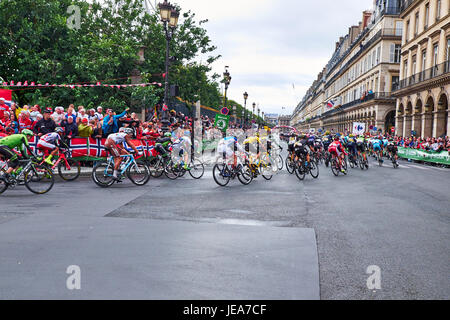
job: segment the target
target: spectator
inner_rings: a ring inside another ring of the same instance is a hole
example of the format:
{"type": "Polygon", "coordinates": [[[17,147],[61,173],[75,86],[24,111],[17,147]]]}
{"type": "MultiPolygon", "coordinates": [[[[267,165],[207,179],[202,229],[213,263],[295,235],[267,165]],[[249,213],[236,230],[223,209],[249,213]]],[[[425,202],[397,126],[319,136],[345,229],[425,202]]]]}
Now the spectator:
{"type": "Polygon", "coordinates": [[[90,137],[92,134],[93,133],[93,129],[89,122],[87,118],[83,118],[81,121],[81,124],[79,124],[78,129],[78,136],[83,137],[90,137]]]}
{"type": "Polygon", "coordinates": [[[55,122],[51,119],[52,110],[47,108],[44,112],[44,118],[37,122],[35,126],[34,131],[39,137],[48,133],[56,131],[55,130],[56,126],[55,122]]]}
{"type": "Polygon", "coordinates": [[[119,129],[118,120],[119,119],[125,116],[126,114],[129,110],[129,108],[128,107],[125,111],[118,115],[114,114],[112,109],[108,109],[107,114],[104,118],[103,121],[102,132],[103,130],[103,137],[106,138],[109,134],[116,133],[117,133],[119,129]]]}
{"type": "Polygon", "coordinates": [[[93,120],[97,120],[98,118],[97,113],[96,115],[95,109],[90,109],[88,112],[88,119],[89,121],[93,120]]]}
{"type": "Polygon", "coordinates": [[[60,106],[59,106],[55,108],[55,112],[51,115],[51,117],[57,126],[61,126],[62,123],[65,117],[64,112],[64,108],[60,106]]]}
{"type": "Polygon", "coordinates": [[[102,121],[104,117],[103,113],[103,109],[100,105],[98,108],[97,106],[97,110],[96,115],[98,120],[101,121],[102,121]]]}
{"type": "Polygon", "coordinates": [[[7,101],[3,98],[0,98],[0,119],[3,119],[4,117],[4,113],[8,111],[9,111],[9,107],[10,106],[6,105],[5,101],[7,101]]]}
{"type": "Polygon", "coordinates": [[[77,136],[78,136],[78,127],[75,122],[73,117],[71,116],[70,116],[63,122],[63,126],[65,130],[65,135],[67,139],[71,139],[77,136]]]}
{"type": "Polygon", "coordinates": [[[96,138],[102,138],[102,125],[101,121],[96,120],[92,120],[90,121],[94,121],[94,127],[93,125],[94,130],[92,134],[93,137],[96,138]]]}
{"type": "Polygon", "coordinates": [[[79,109],[79,111],[77,115],[77,124],[79,125],[84,119],[89,120],[89,116],[86,114],[86,110],[83,108],[81,109],[79,109]]]}
{"type": "Polygon", "coordinates": [[[25,129],[32,129],[33,122],[32,122],[30,118],[30,113],[27,111],[25,110],[21,112],[21,116],[19,122],[19,132],[20,132],[25,129]]]}
{"type": "Polygon", "coordinates": [[[5,127],[7,134],[17,134],[19,131],[19,125],[15,112],[11,112],[9,121],[7,122],[5,127]]]}
{"type": "Polygon", "coordinates": [[[30,116],[31,121],[34,122],[37,120],[38,115],[41,115],[42,117],[41,111],[40,113],[39,107],[38,105],[34,105],[31,109],[30,116]]]}

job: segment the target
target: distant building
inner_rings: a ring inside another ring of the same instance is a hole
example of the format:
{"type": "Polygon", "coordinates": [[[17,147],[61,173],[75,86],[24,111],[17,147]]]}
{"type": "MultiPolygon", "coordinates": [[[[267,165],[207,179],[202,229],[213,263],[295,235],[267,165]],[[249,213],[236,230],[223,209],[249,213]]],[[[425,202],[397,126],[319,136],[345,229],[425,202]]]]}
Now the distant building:
{"type": "Polygon", "coordinates": [[[277,114],[265,114],[264,119],[265,122],[270,124],[274,126],[278,125],[278,119],[279,115],[277,114]]]}

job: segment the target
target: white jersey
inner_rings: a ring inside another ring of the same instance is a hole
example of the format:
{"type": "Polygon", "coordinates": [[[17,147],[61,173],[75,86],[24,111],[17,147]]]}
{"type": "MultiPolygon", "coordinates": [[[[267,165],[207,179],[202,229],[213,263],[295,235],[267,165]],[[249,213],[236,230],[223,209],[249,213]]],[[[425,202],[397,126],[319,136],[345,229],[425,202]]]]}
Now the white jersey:
{"type": "Polygon", "coordinates": [[[107,138],[112,140],[117,144],[118,144],[122,143],[126,141],[127,134],[122,132],[123,133],[118,133],[110,134],[107,138]]]}
{"type": "Polygon", "coordinates": [[[61,138],[59,134],[55,132],[54,132],[43,135],[39,140],[47,143],[54,144],[55,142],[60,140],[61,138]]]}

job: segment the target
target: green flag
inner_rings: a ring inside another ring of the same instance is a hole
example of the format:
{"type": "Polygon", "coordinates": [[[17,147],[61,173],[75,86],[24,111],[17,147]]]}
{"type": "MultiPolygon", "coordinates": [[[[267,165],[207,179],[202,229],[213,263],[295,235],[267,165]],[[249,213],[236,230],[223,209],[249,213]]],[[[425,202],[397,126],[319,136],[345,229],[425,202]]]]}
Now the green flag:
{"type": "Polygon", "coordinates": [[[219,129],[223,131],[227,130],[229,122],[229,116],[222,115],[220,114],[216,114],[215,119],[215,126],[219,129]]]}

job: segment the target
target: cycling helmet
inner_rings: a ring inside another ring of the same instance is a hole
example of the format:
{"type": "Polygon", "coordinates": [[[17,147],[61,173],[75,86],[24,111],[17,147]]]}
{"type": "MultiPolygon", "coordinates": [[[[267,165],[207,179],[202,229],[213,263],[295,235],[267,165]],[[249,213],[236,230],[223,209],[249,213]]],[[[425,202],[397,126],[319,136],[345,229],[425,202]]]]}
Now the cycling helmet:
{"type": "Polygon", "coordinates": [[[337,134],[334,138],[334,141],[339,141],[340,139],[338,135],[337,134]]]}
{"type": "Polygon", "coordinates": [[[166,137],[172,137],[172,134],[169,132],[167,132],[163,135],[166,137]]]}
{"type": "Polygon", "coordinates": [[[119,128],[119,133],[123,133],[125,128],[126,127],[123,127],[119,128]]]}
{"type": "Polygon", "coordinates": [[[134,133],[133,129],[129,128],[124,128],[123,132],[127,134],[128,135],[130,135],[134,133]]]}
{"type": "Polygon", "coordinates": [[[21,133],[27,136],[34,136],[34,134],[31,130],[27,129],[24,129],[21,133]]]}
{"type": "Polygon", "coordinates": [[[58,133],[64,133],[64,128],[60,127],[56,127],[55,132],[58,133]]]}

